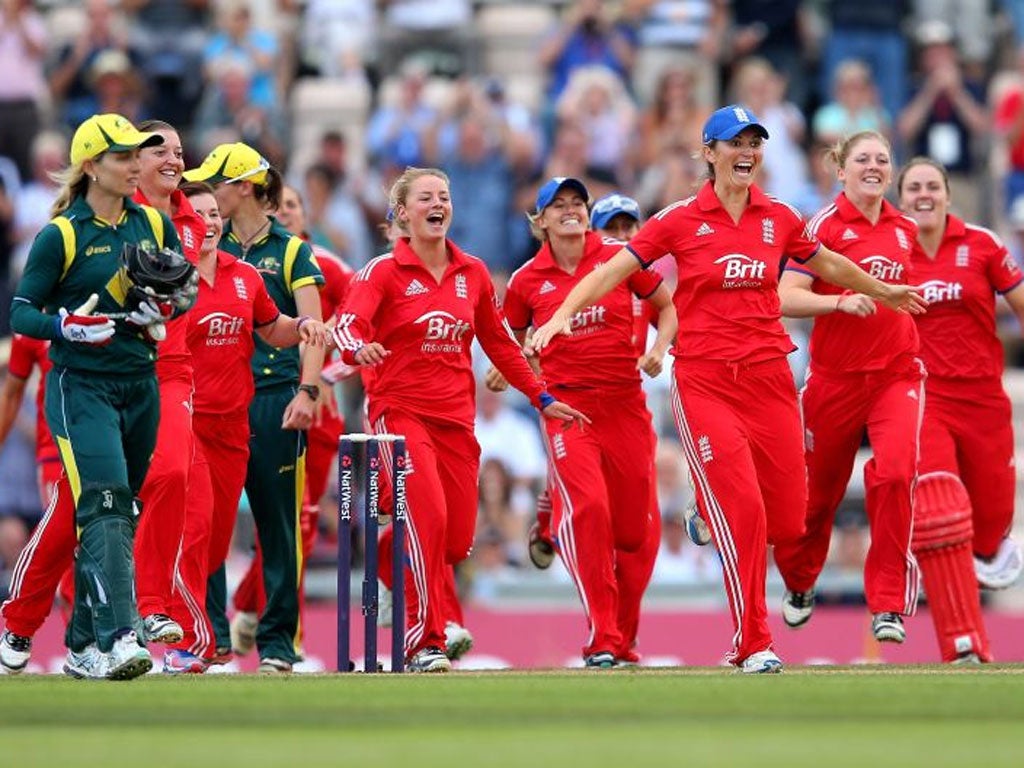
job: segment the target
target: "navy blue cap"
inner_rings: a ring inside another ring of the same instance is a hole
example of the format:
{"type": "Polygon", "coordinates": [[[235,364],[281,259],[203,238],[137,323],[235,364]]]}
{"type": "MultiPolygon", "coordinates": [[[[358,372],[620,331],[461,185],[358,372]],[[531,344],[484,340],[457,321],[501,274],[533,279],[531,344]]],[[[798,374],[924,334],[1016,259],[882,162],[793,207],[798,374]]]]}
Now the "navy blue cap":
{"type": "Polygon", "coordinates": [[[542,185],[537,194],[535,211],[539,212],[548,206],[563,187],[569,187],[580,193],[585,201],[589,201],[589,194],[583,182],[578,179],[570,177],[554,177],[542,185]]]}
{"type": "Polygon", "coordinates": [[[640,206],[637,201],[632,198],[617,193],[613,193],[600,198],[594,205],[591,212],[591,224],[594,229],[603,229],[616,215],[623,214],[629,216],[639,222],[641,218],[640,206]]]}
{"type": "Polygon", "coordinates": [[[707,120],[702,131],[702,144],[708,144],[717,140],[730,140],[747,128],[755,128],[762,138],[768,139],[769,135],[766,129],[758,121],[756,116],[746,108],[739,105],[733,104],[716,110],[707,120]]]}

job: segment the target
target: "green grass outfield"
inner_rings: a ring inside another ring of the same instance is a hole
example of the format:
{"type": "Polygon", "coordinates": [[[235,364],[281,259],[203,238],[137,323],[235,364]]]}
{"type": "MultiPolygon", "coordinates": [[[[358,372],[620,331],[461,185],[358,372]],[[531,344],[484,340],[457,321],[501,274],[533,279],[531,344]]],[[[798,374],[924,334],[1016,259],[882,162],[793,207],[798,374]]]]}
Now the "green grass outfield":
{"type": "Polygon", "coordinates": [[[0,766],[140,766],[147,768],[254,766],[394,766],[456,768],[476,766],[553,766],[560,768],[656,766],[864,766],[888,768],[955,766],[962,768],[1024,765],[1024,664],[968,668],[891,666],[788,668],[783,675],[745,676],[718,668],[458,673],[447,675],[327,675],[275,678],[240,675],[179,678],[148,677],[128,683],[86,682],[51,676],[0,677],[0,766]]]}

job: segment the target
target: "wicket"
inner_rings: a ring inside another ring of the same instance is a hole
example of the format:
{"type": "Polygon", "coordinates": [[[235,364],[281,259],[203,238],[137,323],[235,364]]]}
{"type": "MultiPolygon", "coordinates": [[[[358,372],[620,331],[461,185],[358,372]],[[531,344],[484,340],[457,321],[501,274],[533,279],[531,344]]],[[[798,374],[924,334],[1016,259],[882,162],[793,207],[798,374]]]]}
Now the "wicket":
{"type": "Polygon", "coordinates": [[[404,672],[404,642],[405,620],[404,593],[404,544],[407,509],[405,488],[406,448],[404,435],[352,433],[340,436],[338,481],[339,488],[338,566],[337,577],[337,672],[354,671],[354,664],[350,658],[352,545],[351,534],[355,473],[357,469],[357,444],[365,444],[364,481],[364,541],[365,563],[361,594],[365,639],[364,672],[378,672],[377,639],[379,598],[378,585],[378,545],[381,456],[381,445],[391,445],[393,551],[392,555],[392,635],[391,672],[404,672]]]}

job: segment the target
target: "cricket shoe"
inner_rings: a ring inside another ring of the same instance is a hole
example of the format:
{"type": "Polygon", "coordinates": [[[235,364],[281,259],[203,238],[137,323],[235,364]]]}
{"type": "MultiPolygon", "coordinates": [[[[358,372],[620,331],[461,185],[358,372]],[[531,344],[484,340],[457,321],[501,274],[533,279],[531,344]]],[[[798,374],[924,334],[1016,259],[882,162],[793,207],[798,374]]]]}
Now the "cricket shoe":
{"type": "Polygon", "coordinates": [[[815,594],[813,589],[803,592],[796,592],[787,590],[784,595],[782,603],[782,612],[785,623],[792,628],[797,628],[805,624],[810,618],[813,611],[815,594]]]}
{"type": "Polygon", "coordinates": [[[1012,585],[1019,577],[1024,567],[1024,556],[1019,545],[1011,537],[1007,536],[1002,539],[994,556],[990,558],[984,558],[974,557],[975,574],[980,585],[985,588],[995,590],[1004,589],[1012,585]]]}
{"type": "Polygon", "coordinates": [[[108,664],[107,679],[114,680],[130,680],[145,674],[151,670],[153,666],[152,658],[147,649],[140,644],[136,632],[128,630],[115,639],[111,651],[107,654],[108,664]]]}
{"type": "Polygon", "coordinates": [[[230,635],[232,647],[235,654],[243,656],[252,651],[256,644],[256,635],[258,627],[259,617],[255,612],[239,611],[233,617],[230,623],[230,635]]]}
{"type": "Polygon", "coordinates": [[[7,673],[12,675],[21,673],[25,668],[31,655],[32,638],[16,634],[6,629],[0,637],[0,665],[7,673]]]}
{"type": "Polygon", "coordinates": [[[968,651],[960,654],[950,662],[952,665],[959,666],[969,666],[982,664],[982,661],[978,654],[972,651],[968,651]]]}
{"type": "Polygon", "coordinates": [[[169,675],[192,674],[201,674],[205,672],[208,666],[208,662],[202,658],[182,649],[170,649],[165,652],[163,662],[163,673],[169,675]]]}
{"type": "Polygon", "coordinates": [[[103,654],[95,643],[91,643],[78,653],[69,648],[63,668],[65,674],[78,679],[107,679],[110,667],[108,654],[103,654]]]}
{"type": "Polygon", "coordinates": [[[555,549],[552,542],[541,534],[538,522],[534,522],[529,530],[528,539],[528,551],[529,557],[534,566],[539,569],[544,570],[550,567],[555,558],[555,549]]]}
{"type": "Polygon", "coordinates": [[[881,612],[873,615],[872,624],[872,631],[876,640],[880,642],[886,642],[903,643],[905,639],[906,634],[902,618],[898,613],[892,612],[881,612]]]}
{"type": "Polygon", "coordinates": [[[473,643],[473,636],[466,628],[452,621],[446,622],[445,633],[446,644],[445,649],[445,653],[448,659],[454,661],[458,660],[472,649],[473,643]]]}
{"type": "Polygon", "coordinates": [[[741,662],[738,668],[741,673],[748,674],[768,674],[781,673],[783,670],[783,663],[773,651],[769,650],[765,650],[759,652],[753,653],[741,662]]]}
{"type": "Polygon", "coordinates": [[[423,648],[412,656],[407,663],[406,667],[409,672],[426,673],[441,673],[451,671],[452,667],[449,659],[444,651],[437,647],[429,646],[423,648]]]}
{"type": "Polygon", "coordinates": [[[609,669],[617,666],[617,662],[614,654],[608,651],[598,651],[585,657],[584,662],[587,669],[609,669]]]}
{"type": "Polygon", "coordinates": [[[154,642],[168,644],[180,642],[183,637],[183,629],[177,622],[165,614],[153,613],[144,617],[143,622],[144,631],[147,642],[154,642]]]}
{"type": "Polygon", "coordinates": [[[684,518],[686,533],[691,542],[698,546],[704,546],[708,544],[712,541],[712,537],[709,527],[699,512],[695,498],[689,502],[684,509],[684,518]]]}
{"type": "Polygon", "coordinates": [[[259,674],[272,675],[284,675],[291,674],[293,670],[293,663],[277,658],[269,657],[261,659],[257,671],[259,674]]]}

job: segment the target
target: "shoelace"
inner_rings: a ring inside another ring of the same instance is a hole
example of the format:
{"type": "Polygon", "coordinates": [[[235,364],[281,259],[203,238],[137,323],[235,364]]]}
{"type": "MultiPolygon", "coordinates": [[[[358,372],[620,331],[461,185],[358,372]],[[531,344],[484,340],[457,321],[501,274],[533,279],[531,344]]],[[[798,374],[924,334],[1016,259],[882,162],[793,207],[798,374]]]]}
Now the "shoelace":
{"type": "Polygon", "coordinates": [[[814,595],[810,592],[795,592],[791,594],[790,601],[793,606],[799,608],[805,608],[813,604],[814,595]]]}
{"type": "Polygon", "coordinates": [[[20,636],[9,632],[6,633],[8,645],[14,650],[18,652],[26,652],[30,650],[31,646],[31,637],[20,636]]]}

